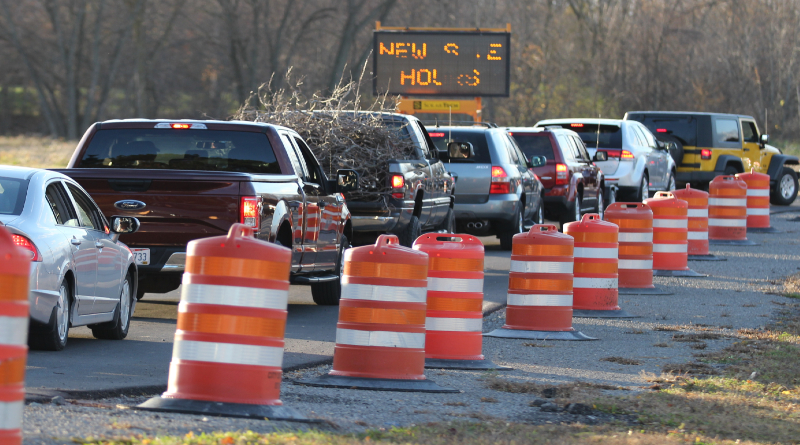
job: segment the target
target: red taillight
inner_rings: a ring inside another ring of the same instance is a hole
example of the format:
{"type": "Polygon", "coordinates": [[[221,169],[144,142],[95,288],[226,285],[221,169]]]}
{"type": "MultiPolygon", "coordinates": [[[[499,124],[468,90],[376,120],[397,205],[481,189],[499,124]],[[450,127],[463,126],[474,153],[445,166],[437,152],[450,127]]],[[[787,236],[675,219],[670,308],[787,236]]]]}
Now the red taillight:
{"type": "Polygon", "coordinates": [[[240,223],[258,230],[260,226],[260,205],[261,201],[260,197],[253,196],[241,197],[240,216],[240,223]]]}
{"type": "Polygon", "coordinates": [[[568,183],[568,169],[566,164],[556,164],[556,185],[563,185],[568,183]]]}
{"type": "Polygon", "coordinates": [[[663,128],[659,128],[655,130],[658,132],[656,133],[667,133],[668,131],[668,130],[663,128]]]}
{"type": "Polygon", "coordinates": [[[404,186],[404,177],[401,175],[393,175],[391,179],[392,188],[403,188],[404,186]]]}
{"type": "Polygon", "coordinates": [[[396,199],[403,199],[404,197],[404,193],[400,192],[398,193],[392,193],[391,196],[396,199]]]}
{"type": "Polygon", "coordinates": [[[712,150],[708,149],[702,149],[701,152],[701,159],[703,160],[707,160],[711,159],[712,155],[712,150]]]}
{"type": "Polygon", "coordinates": [[[429,136],[432,138],[437,137],[445,137],[445,133],[443,132],[429,132],[429,136]]]}
{"type": "Polygon", "coordinates": [[[492,166],[491,171],[491,177],[490,194],[507,194],[511,193],[511,186],[510,179],[502,167],[498,166],[492,166]]]}
{"type": "Polygon", "coordinates": [[[12,237],[14,244],[21,248],[26,250],[30,255],[30,260],[36,262],[43,260],[39,254],[38,250],[32,242],[27,238],[23,236],[15,234],[12,234],[12,237]]]}
{"type": "Polygon", "coordinates": [[[508,132],[509,137],[510,136],[513,136],[513,132],[508,132]]]}
{"type": "Polygon", "coordinates": [[[176,129],[188,129],[191,127],[190,124],[182,123],[173,123],[172,125],[171,123],[171,128],[176,129]]]}
{"type": "Polygon", "coordinates": [[[630,151],[626,150],[622,150],[620,157],[622,159],[634,159],[634,156],[630,151]]]}
{"type": "Polygon", "coordinates": [[[574,123],[570,124],[570,127],[576,128],[580,128],[584,127],[584,124],[580,123],[574,123]]]}

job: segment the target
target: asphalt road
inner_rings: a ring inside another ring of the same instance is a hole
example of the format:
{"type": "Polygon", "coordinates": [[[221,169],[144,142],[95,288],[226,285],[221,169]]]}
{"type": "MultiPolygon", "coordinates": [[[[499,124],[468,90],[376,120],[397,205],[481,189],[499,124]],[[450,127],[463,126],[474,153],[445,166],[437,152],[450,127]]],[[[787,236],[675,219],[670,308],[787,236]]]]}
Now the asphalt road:
{"type": "MultiPolygon", "coordinates": [[[[49,397],[63,393],[76,397],[91,397],[157,391],[166,387],[180,296],[180,289],[167,294],[147,294],[136,306],[128,337],[123,342],[93,339],[90,329],[83,327],[71,329],[67,347],[61,352],[30,351],[26,373],[26,389],[30,397],[49,397]]],[[[306,286],[292,286],[290,292],[284,359],[284,370],[297,369],[330,362],[333,355],[338,306],[317,306],[311,299],[310,289],[306,286]]],[[[510,252],[500,250],[498,239],[486,236],[483,240],[486,250],[484,292],[484,313],[505,307],[510,252]]]]}

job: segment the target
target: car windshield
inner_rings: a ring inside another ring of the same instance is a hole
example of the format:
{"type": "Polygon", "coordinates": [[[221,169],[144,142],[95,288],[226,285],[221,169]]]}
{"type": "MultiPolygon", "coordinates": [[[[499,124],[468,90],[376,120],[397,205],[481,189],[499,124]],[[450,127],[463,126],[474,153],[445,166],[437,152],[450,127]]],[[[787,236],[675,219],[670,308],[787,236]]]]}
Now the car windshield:
{"type": "Polygon", "coordinates": [[[557,125],[576,132],[584,142],[587,148],[591,149],[595,148],[618,149],[622,149],[622,134],[620,126],[603,124],[575,123],[562,123],[558,124],[548,124],[548,126],[553,125],[557,125]]]}
{"type": "Polygon", "coordinates": [[[544,156],[548,160],[554,159],[554,153],[549,134],[545,133],[524,133],[512,132],[512,136],[528,159],[532,159],[536,156],[544,156]]]}
{"type": "Polygon", "coordinates": [[[464,142],[468,142],[472,144],[474,153],[474,157],[467,159],[450,159],[450,162],[492,163],[489,148],[486,133],[482,131],[464,131],[435,128],[428,128],[427,130],[438,151],[441,152],[447,152],[447,146],[450,141],[464,142]]]}
{"type": "MultiPolygon", "coordinates": [[[[642,122],[655,136],[667,135],[671,135],[678,139],[683,146],[696,146],[697,142],[697,120],[690,116],[686,117],[651,117],[647,116],[642,122]]],[[[734,139],[738,142],[738,134],[734,139]]]]}
{"type": "Polygon", "coordinates": [[[0,215],[20,215],[24,206],[25,199],[27,192],[28,181],[14,178],[0,177],[0,215]]]}
{"type": "Polygon", "coordinates": [[[82,168],[113,168],[225,171],[264,174],[281,174],[280,168],[266,134],[253,132],[233,131],[178,129],[109,129],[97,131],[86,150],[78,166],[82,168]]]}

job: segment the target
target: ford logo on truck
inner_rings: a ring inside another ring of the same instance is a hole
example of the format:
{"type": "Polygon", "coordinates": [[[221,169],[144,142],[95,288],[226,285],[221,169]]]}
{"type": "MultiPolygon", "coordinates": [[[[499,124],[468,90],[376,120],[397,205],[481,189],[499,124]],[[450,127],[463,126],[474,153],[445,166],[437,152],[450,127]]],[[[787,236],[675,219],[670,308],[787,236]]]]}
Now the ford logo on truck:
{"type": "Polygon", "coordinates": [[[114,207],[121,210],[140,210],[146,207],[146,203],[136,200],[121,200],[114,203],[114,207]]]}

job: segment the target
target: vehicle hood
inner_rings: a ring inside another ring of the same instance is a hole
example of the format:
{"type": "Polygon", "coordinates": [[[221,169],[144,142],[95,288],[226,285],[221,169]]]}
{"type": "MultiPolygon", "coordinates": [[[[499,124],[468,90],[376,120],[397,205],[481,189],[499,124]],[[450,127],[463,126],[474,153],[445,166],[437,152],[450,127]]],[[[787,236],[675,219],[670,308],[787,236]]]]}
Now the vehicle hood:
{"type": "Polygon", "coordinates": [[[782,152],[782,150],[774,146],[767,144],[765,146],[766,151],[771,152],[774,154],[781,154],[782,152]]]}

